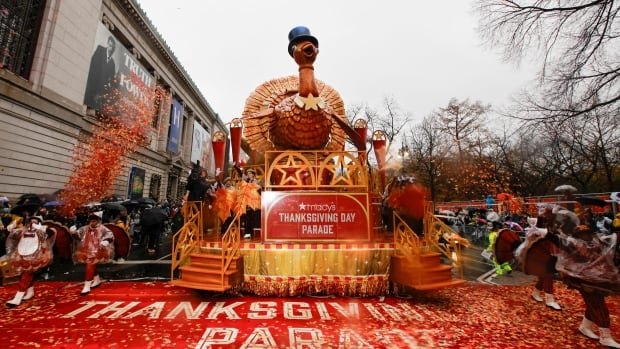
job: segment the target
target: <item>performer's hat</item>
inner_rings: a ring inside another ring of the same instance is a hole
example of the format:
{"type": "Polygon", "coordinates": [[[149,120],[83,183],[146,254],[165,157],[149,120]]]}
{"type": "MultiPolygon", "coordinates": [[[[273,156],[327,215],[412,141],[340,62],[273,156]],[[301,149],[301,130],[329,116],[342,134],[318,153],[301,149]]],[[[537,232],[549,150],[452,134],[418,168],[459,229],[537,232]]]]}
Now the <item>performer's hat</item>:
{"type": "Polygon", "coordinates": [[[93,212],[88,216],[88,220],[101,220],[102,218],[103,211],[96,211],[98,212],[93,212]]]}
{"type": "Polygon", "coordinates": [[[294,28],[289,32],[288,37],[289,41],[288,48],[289,55],[293,56],[293,46],[299,42],[305,40],[312,42],[318,49],[318,45],[319,47],[318,41],[315,37],[311,35],[310,31],[307,27],[299,26],[294,28]]]}
{"type": "Polygon", "coordinates": [[[252,169],[253,168],[248,168],[246,171],[247,174],[251,173],[255,175],[256,175],[256,170],[252,169]]]}
{"type": "Polygon", "coordinates": [[[40,216],[32,216],[29,218],[29,222],[31,222],[33,219],[37,221],[37,223],[41,223],[43,222],[43,218],[40,216]]]}

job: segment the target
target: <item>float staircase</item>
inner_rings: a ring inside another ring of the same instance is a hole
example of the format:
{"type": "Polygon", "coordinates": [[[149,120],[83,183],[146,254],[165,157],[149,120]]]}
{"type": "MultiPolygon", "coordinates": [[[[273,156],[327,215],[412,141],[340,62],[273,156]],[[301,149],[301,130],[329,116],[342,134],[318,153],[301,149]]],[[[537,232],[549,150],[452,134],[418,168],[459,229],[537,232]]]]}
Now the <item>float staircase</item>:
{"type": "Polygon", "coordinates": [[[432,203],[427,203],[424,216],[424,234],[420,236],[414,232],[404,220],[395,211],[394,216],[394,241],[395,250],[391,259],[390,272],[390,281],[394,283],[420,291],[428,291],[443,288],[456,286],[464,283],[461,248],[469,247],[469,242],[458,235],[434,216],[432,209],[432,203]],[[443,263],[448,260],[449,264],[443,263]]]}
{"type": "Polygon", "coordinates": [[[428,252],[422,254],[415,260],[406,256],[393,256],[391,260],[390,273],[390,281],[421,291],[426,291],[459,285],[465,282],[465,280],[453,277],[453,266],[441,263],[441,254],[436,252],[428,252]]]}
{"type": "Polygon", "coordinates": [[[232,257],[230,266],[226,270],[222,270],[223,261],[221,253],[195,252],[189,255],[190,263],[179,267],[179,279],[172,280],[171,284],[178,286],[196,289],[223,292],[231,289],[242,282],[243,278],[243,260],[240,256],[232,257]]]}
{"type": "Polygon", "coordinates": [[[185,224],[173,237],[173,252],[172,257],[171,284],[182,287],[219,292],[224,292],[239,286],[243,281],[243,258],[240,254],[240,215],[236,216],[226,232],[221,238],[221,250],[203,250],[201,247],[204,243],[202,202],[188,202],[184,207],[185,224]]]}

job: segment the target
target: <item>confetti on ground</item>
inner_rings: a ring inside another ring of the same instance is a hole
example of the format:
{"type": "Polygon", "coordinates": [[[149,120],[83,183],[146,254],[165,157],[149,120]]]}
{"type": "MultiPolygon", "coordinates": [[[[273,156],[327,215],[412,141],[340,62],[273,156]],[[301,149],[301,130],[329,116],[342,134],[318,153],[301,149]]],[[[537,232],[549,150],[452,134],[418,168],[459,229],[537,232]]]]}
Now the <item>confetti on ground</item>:
{"type": "MultiPolygon", "coordinates": [[[[284,348],[294,347],[321,348],[600,348],[598,342],[584,337],[577,330],[585,307],[578,293],[560,284],[556,285],[556,298],[563,307],[563,311],[554,311],[530,299],[531,286],[497,286],[469,283],[461,287],[399,297],[394,296],[362,298],[324,296],[279,298],[221,294],[178,288],[163,282],[106,282],[85,297],[79,297],[80,284],[63,282],[37,282],[35,286],[36,296],[15,309],[5,309],[0,319],[0,342],[4,348],[52,347],[75,348],[235,348],[243,347],[284,348]]],[[[620,339],[620,296],[610,296],[607,300],[612,318],[612,333],[620,339]]],[[[16,285],[0,287],[2,300],[10,300],[16,290],[16,285]]]]}

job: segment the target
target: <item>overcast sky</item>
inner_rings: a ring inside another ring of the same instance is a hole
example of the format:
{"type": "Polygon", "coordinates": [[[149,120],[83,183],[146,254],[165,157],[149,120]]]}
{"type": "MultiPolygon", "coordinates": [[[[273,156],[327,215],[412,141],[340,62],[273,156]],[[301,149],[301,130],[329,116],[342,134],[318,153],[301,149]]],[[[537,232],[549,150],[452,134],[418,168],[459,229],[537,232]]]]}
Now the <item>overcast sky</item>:
{"type": "Polygon", "coordinates": [[[392,97],[418,121],[437,108],[446,106],[451,98],[479,100],[497,108],[509,103],[511,95],[526,87],[535,77],[533,68],[502,62],[499,52],[483,48],[475,30],[477,19],[471,9],[472,0],[413,1],[377,0],[335,1],[285,1],[137,0],[212,107],[224,122],[241,115],[247,97],[258,85],[270,79],[297,73],[297,66],[287,52],[288,33],[294,26],[307,26],[318,40],[320,52],[315,65],[315,76],[340,92],[346,106],[363,103],[380,110],[384,97],[392,97]]]}

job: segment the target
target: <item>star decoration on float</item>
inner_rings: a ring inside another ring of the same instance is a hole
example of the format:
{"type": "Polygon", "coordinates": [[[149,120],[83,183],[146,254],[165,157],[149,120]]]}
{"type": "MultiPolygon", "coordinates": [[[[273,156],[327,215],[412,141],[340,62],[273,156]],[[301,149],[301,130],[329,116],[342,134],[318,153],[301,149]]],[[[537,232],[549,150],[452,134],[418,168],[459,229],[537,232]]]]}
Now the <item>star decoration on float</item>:
{"type": "Polygon", "coordinates": [[[320,109],[325,109],[325,102],[321,96],[314,97],[311,92],[307,97],[303,97],[297,94],[294,100],[296,104],[299,108],[303,108],[305,110],[309,110],[311,109],[317,111],[320,109]]]}
{"type": "Polygon", "coordinates": [[[347,163],[345,160],[345,157],[339,156],[336,161],[333,165],[327,165],[326,169],[333,174],[333,177],[330,184],[333,185],[346,185],[353,184],[352,175],[356,170],[357,164],[351,161],[347,163]]]}
{"type": "Polygon", "coordinates": [[[283,175],[283,178],[280,182],[280,184],[285,185],[289,184],[298,185],[302,185],[303,181],[301,175],[307,169],[307,165],[303,163],[296,163],[294,155],[289,155],[287,158],[285,163],[281,165],[276,165],[275,169],[283,175]]]}

